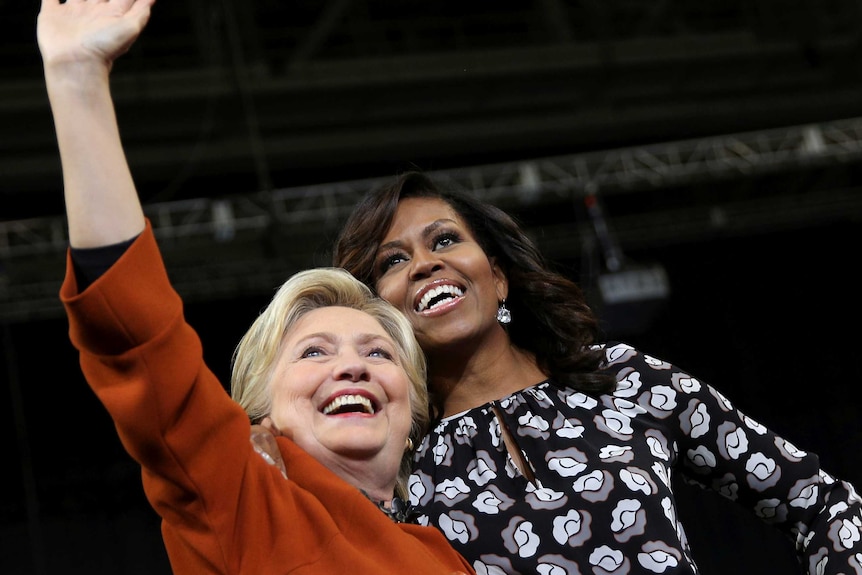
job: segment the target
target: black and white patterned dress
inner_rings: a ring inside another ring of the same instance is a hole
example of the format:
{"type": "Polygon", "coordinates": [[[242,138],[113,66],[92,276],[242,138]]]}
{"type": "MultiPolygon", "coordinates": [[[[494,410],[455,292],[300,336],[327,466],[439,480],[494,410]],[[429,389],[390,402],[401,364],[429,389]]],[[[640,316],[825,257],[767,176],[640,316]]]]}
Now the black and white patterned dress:
{"type": "Polygon", "coordinates": [[[850,485],[821,470],[817,455],[802,451],[734,408],[718,391],[665,362],[642,353],[623,343],[606,346],[608,368],[618,374],[615,392],[595,398],[544,382],[502,399],[444,419],[436,425],[419,446],[410,486],[412,503],[420,509],[420,523],[437,525],[480,574],[603,575],[698,573],[676,510],[670,475],[675,472],[740,504],[793,538],[805,573],[821,575],[831,574],[862,575],[862,501],[850,485]],[[512,461],[501,438],[501,421],[508,427],[536,476],[529,482],[512,461]]]}

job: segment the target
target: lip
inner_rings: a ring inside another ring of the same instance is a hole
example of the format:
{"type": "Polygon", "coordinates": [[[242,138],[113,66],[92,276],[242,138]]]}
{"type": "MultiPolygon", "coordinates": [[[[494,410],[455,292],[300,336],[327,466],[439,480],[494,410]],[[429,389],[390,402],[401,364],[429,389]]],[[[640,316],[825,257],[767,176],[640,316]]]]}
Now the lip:
{"type": "Polygon", "coordinates": [[[325,400],[318,405],[318,412],[328,417],[342,417],[347,416],[374,417],[383,410],[383,403],[368,390],[363,388],[345,388],[337,391],[328,396],[325,400]],[[332,414],[325,414],[323,409],[339,397],[347,396],[348,395],[357,395],[368,399],[371,403],[373,410],[372,414],[361,412],[351,412],[332,414]]]}
{"type": "Polygon", "coordinates": [[[436,288],[444,285],[448,285],[456,287],[465,295],[467,291],[465,286],[459,282],[446,278],[441,278],[423,285],[414,295],[411,310],[421,316],[431,316],[438,315],[447,311],[458,304],[462,300],[464,296],[458,297],[447,303],[430,310],[426,310],[422,312],[417,312],[416,310],[423,296],[430,291],[436,288]]]}

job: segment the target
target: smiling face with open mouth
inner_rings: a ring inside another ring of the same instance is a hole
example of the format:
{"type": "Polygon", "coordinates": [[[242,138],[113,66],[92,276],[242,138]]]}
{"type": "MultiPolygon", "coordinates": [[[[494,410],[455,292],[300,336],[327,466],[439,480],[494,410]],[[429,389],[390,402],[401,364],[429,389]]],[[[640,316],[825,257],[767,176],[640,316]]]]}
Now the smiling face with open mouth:
{"type": "Polygon", "coordinates": [[[440,198],[411,197],[400,200],[392,224],[382,240],[374,263],[377,274],[376,287],[379,294],[407,315],[424,350],[429,354],[468,342],[482,341],[489,334],[501,329],[495,320],[498,304],[507,295],[507,281],[502,271],[482,249],[468,225],[453,207],[440,198]]]}
{"type": "Polygon", "coordinates": [[[344,307],[333,306],[315,309],[302,316],[285,337],[271,381],[272,411],[269,418],[281,433],[290,437],[302,448],[329,467],[351,465],[350,461],[379,462],[382,469],[397,470],[405,449],[405,443],[412,423],[409,394],[410,382],[399,361],[397,347],[375,318],[364,312],[344,307]]]}

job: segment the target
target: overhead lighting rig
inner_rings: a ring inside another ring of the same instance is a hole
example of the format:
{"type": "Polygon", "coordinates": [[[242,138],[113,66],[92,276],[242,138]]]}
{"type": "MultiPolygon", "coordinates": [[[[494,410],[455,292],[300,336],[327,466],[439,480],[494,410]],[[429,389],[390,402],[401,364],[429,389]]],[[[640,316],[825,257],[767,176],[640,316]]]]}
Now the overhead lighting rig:
{"type": "Polygon", "coordinates": [[[610,337],[638,334],[646,330],[664,309],[671,293],[666,269],[659,263],[644,264],[632,261],[625,256],[607,224],[596,186],[587,187],[584,203],[603,257],[603,268],[589,284],[586,291],[591,304],[598,314],[605,334],[610,337]]]}

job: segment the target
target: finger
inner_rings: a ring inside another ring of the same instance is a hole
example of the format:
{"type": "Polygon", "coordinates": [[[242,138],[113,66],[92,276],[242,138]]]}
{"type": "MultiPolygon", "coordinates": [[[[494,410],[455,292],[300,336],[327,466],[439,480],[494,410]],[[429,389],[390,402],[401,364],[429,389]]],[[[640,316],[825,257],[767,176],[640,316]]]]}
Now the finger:
{"type": "Polygon", "coordinates": [[[276,441],[272,433],[265,429],[259,426],[252,426],[251,435],[250,439],[254,449],[266,462],[278,468],[283,476],[287,478],[285,465],[276,441]]]}
{"type": "MultiPolygon", "coordinates": [[[[40,10],[44,12],[44,11],[53,10],[59,9],[62,5],[60,0],[42,0],[40,10]]],[[[65,0],[68,2],[74,2],[75,0],[65,0]]],[[[79,1],[83,0],[76,0],[79,1]]]]}
{"type": "Polygon", "coordinates": [[[138,26],[142,28],[145,26],[149,19],[152,7],[156,0],[132,0],[133,2],[126,15],[136,21],[138,26]]]}

